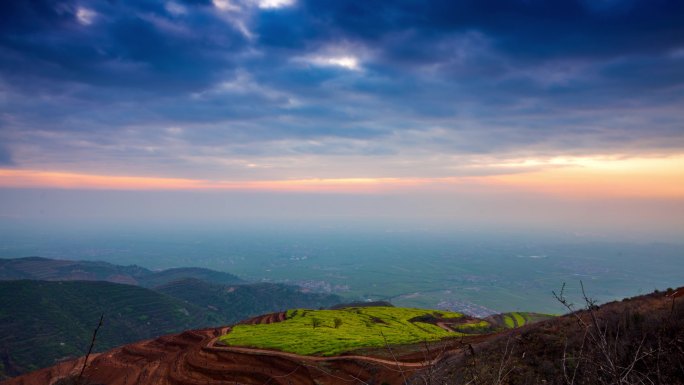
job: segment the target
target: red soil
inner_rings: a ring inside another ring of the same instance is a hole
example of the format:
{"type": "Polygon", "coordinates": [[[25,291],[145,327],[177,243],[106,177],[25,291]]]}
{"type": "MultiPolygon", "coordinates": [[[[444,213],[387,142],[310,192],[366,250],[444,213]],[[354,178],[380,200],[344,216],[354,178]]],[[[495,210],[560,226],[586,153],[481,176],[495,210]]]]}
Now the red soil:
{"type": "Polygon", "coordinates": [[[279,312],[277,313],[271,313],[258,316],[242,321],[238,324],[252,325],[257,324],[267,324],[284,321],[286,318],[286,312],[279,312]]]}
{"type": "MultiPolygon", "coordinates": [[[[84,376],[93,384],[119,385],[203,385],[235,384],[258,385],[266,384],[279,385],[333,385],[367,383],[401,384],[421,370],[444,358],[459,355],[465,343],[477,343],[490,339],[487,335],[471,337],[466,340],[445,341],[440,349],[434,350],[429,358],[423,349],[392,348],[391,355],[386,352],[380,356],[347,354],[334,357],[303,356],[295,354],[271,350],[226,346],[216,342],[218,337],[229,332],[229,327],[189,331],[126,345],[91,357],[84,376]]],[[[49,385],[64,377],[78,375],[83,363],[81,358],[8,380],[2,385],[49,385]]],[[[241,324],[265,324],[286,320],[286,312],[268,314],[245,320],[241,324]]],[[[438,325],[446,329],[448,325],[438,325]]]]}
{"type": "MultiPolygon", "coordinates": [[[[310,357],[280,352],[254,349],[217,346],[213,344],[217,337],[227,332],[229,328],[218,328],[191,331],[127,345],[93,356],[84,374],[92,383],[112,385],[178,385],[263,384],[285,385],[296,384],[344,384],[366,382],[385,382],[389,384],[403,384],[403,375],[408,376],[424,367],[426,363],[414,362],[403,362],[362,356],[310,357]]],[[[49,385],[61,378],[79,373],[83,359],[61,363],[61,364],[8,380],[4,385],[49,385]]],[[[278,319],[278,313],[267,317],[263,321],[278,319]]]]}
{"type": "MultiPolygon", "coordinates": [[[[448,369],[464,357],[462,347],[475,348],[479,351],[511,335],[518,335],[530,330],[531,325],[497,334],[480,335],[462,339],[446,340],[430,350],[432,357],[426,357],[426,349],[411,347],[392,347],[391,355],[343,355],[335,357],[314,357],[261,349],[222,346],[216,343],[218,337],[227,333],[230,329],[226,327],[190,331],[135,343],[92,356],[84,376],[93,384],[120,385],[206,385],[232,384],[259,385],[334,385],[368,383],[404,384],[407,378],[411,378],[427,366],[432,365],[448,369]]],[[[60,364],[5,381],[2,385],[50,385],[62,378],[78,374],[84,362],[82,358],[60,364]]],[[[675,302],[662,294],[652,294],[631,300],[633,309],[651,311],[665,307],[672,301],[672,310],[675,302]]],[[[286,313],[272,313],[243,321],[252,324],[278,322],[285,319],[286,313]]],[[[614,313],[621,317],[625,305],[617,301],[602,306],[600,314],[614,313]]],[[[546,328],[566,322],[574,323],[572,316],[565,316],[549,322],[546,328]]],[[[684,288],[680,288],[672,297],[681,297],[684,288]]]]}
{"type": "MultiPolygon", "coordinates": [[[[112,385],[174,385],[263,384],[285,385],[298,384],[316,384],[331,385],[369,382],[395,384],[403,384],[405,376],[409,377],[442,357],[419,358],[407,356],[394,359],[354,355],[331,357],[302,356],[295,354],[270,350],[223,346],[216,343],[218,337],[229,332],[230,328],[225,327],[183,332],[177,335],[169,335],[124,346],[93,356],[85,372],[85,377],[93,383],[112,385]]],[[[81,358],[8,380],[4,385],[49,385],[64,377],[77,375],[84,362],[81,358]]],[[[285,320],[286,312],[268,314],[245,320],[242,324],[266,324],[285,320]]]]}

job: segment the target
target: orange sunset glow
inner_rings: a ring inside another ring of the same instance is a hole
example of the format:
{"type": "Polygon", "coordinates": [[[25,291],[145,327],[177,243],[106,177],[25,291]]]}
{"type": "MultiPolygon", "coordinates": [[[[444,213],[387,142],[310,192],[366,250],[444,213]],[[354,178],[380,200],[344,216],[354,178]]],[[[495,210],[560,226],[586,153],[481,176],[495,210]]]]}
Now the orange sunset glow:
{"type": "Polygon", "coordinates": [[[667,158],[629,158],[625,159],[595,158],[566,158],[543,161],[529,160],[496,165],[514,167],[544,165],[547,169],[501,175],[428,178],[317,178],[282,180],[254,180],[238,181],[107,175],[98,175],[68,172],[4,169],[0,170],[0,188],[37,188],[115,190],[224,190],[318,192],[347,193],[369,193],[418,189],[437,190],[475,187],[485,189],[510,189],[564,196],[619,196],[677,198],[684,198],[684,155],[667,158]]]}

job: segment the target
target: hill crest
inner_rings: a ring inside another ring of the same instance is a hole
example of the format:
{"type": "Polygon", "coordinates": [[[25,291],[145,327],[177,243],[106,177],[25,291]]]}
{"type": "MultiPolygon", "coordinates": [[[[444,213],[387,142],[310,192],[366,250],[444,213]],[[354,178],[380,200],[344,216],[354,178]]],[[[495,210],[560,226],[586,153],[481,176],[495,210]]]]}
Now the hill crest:
{"type": "Polygon", "coordinates": [[[229,284],[246,283],[242,279],[232,274],[199,267],[189,267],[173,268],[157,271],[150,270],[136,265],[123,266],[101,261],[84,261],[51,259],[40,257],[22,257],[24,258],[0,259],[0,281],[7,280],[26,279],[56,281],[78,280],[83,281],[105,281],[109,282],[152,287],[171,282],[180,278],[192,277],[220,284],[229,284]]]}

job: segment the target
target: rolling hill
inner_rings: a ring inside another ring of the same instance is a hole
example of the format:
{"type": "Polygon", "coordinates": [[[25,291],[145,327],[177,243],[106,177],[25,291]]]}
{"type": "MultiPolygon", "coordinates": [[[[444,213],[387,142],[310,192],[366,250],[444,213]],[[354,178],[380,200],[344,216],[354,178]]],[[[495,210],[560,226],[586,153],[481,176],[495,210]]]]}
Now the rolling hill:
{"type": "Polygon", "coordinates": [[[189,329],[219,324],[223,321],[199,307],[154,291],[136,286],[94,281],[70,281],[58,282],[23,280],[0,282],[0,353],[5,374],[13,375],[51,365],[63,358],[72,358],[85,354],[93,331],[101,314],[105,314],[104,323],[97,337],[97,350],[106,350],[123,344],[189,329]]]}
{"type": "Polygon", "coordinates": [[[454,332],[447,324],[469,322],[463,314],[448,312],[438,312],[432,310],[374,306],[376,307],[353,307],[331,310],[294,309],[288,311],[278,322],[241,324],[234,326],[228,334],[218,340],[227,346],[243,346],[279,350],[304,355],[313,355],[332,356],[362,348],[383,348],[387,344],[393,345],[432,341],[464,335],[454,332]]]}
{"type": "Polygon", "coordinates": [[[175,281],[153,289],[159,292],[180,299],[201,307],[215,314],[222,319],[226,325],[234,323],[249,317],[265,313],[281,311],[294,307],[303,307],[318,308],[332,306],[341,302],[341,298],[335,295],[315,293],[303,293],[296,287],[282,284],[260,283],[245,285],[219,285],[192,278],[175,281]]]}
{"type": "Polygon", "coordinates": [[[183,278],[195,278],[218,284],[236,284],[245,282],[236,276],[228,273],[201,268],[176,268],[158,271],[154,271],[133,265],[129,266],[122,266],[100,261],[81,261],[59,260],[36,257],[25,257],[27,258],[0,259],[0,280],[7,280],[26,279],[56,281],[78,280],[85,281],[104,281],[149,287],[161,285],[183,278]]]}
{"type": "Polygon", "coordinates": [[[51,365],[63,358],[72,358],[85,354],[94,328],[101,314],[105,313],[105,322],[98,335],[96,350],[101,351],[135,341],[190,329],[231,324],[243,319],[266,312],[279,311],[290,303],[296,306],[320,307],[340,303],[339,296],[301,292],[295,287],[273,284],[218,285],[191,278],[167,284],[154,290],[138,286],[99,281],[48,281],[20,280],[0,281],[0,379],[51,365]]]}

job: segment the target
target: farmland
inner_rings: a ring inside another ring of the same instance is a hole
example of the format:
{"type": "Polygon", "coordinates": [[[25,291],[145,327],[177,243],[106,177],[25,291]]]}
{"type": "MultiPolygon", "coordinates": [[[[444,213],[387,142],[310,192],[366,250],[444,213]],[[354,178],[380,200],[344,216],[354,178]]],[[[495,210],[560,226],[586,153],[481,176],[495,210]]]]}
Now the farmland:
{"type": "Polygon", "coordinates": [[[510,329],[514,328],[521,327],[527,324],[545,320],[554,317],[554,315],[529,312],[511,312],[494,315],[486,319],[491,323],[491,324],[501,328],[506,328],[510,329]]]}
{"type": "Polygon", "coordinates": [[[460,313],[435,311],[431,310],[387,307],[354,307],[337,310],[313,310],[301,309],[289,310],[285,321],[267,324],[243,325],[236,325],[230,333],[220,338],[220,342],[230,346],[242,346],[280,350],[305,355],[318,355],[329,356],[360,348],[383,347],[387,344],[396,345],[438,340],[463,335],[436,326],[433,322],[441,320],[456,322],[464,316],[460,313]]]}

